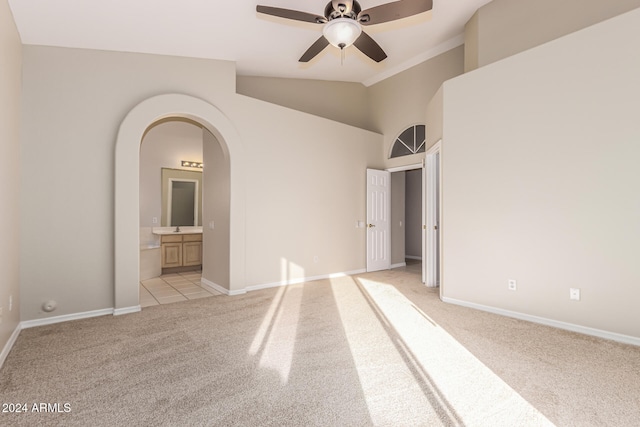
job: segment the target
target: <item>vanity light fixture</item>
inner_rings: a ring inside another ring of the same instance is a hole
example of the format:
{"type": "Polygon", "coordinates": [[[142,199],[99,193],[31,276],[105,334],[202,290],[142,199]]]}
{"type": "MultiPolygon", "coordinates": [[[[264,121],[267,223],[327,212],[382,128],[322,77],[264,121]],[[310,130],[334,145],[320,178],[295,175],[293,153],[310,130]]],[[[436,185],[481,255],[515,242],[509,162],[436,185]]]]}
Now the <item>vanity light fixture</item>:
{"type": "Polygon", "coordinates": [[[181,166],[184,167],[199,168],[203,168],[203,166],[204,166],[202,162],[188,161],[182,160],[181,162],[181,166]]]}

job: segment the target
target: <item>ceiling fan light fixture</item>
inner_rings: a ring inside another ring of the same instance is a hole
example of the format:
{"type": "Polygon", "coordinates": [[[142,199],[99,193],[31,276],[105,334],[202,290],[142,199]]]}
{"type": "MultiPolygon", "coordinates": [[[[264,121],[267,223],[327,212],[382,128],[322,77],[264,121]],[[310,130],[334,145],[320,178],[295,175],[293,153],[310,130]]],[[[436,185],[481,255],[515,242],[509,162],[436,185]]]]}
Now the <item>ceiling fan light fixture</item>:
{"type": "Polygon", "coordinates": [[[355,20],[348,18],[338,18],[329,21],[323,28],[323,34],[330,44],[341,49],[343,49],[353,44],[360,35],[362,31],[361,25],[355,20]]]}

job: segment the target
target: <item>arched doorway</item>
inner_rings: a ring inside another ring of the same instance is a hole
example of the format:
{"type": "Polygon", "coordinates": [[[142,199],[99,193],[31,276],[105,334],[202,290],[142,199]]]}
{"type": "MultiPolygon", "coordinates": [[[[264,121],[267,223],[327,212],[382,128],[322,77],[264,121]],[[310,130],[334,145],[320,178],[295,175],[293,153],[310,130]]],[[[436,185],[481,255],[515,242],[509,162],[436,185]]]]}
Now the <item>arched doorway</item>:
{"type": "Polygon", "coordinates": [[[123,120],[118,133],[115,150],[114,268],[115,314],[123,314],[140,310],[138,288],[139,276],[139,168],[140,144],[145,131],[152,124],[169,117],[182,117],[198,122],[212,134],[219,143],[223,154],[228,158],[230,170],[229,229],[229,262],[228,283],[217,283],[227,289],[229,294],[243,292],[245,285],[245,249],[244,244],[245,202],[244,198],[245,192],[243,166],[243,149],[240,138],[231,122],[219,109],[205,101],[191,96],[179,94],[166,94],[147,99],[132,109],[123,120]]]}

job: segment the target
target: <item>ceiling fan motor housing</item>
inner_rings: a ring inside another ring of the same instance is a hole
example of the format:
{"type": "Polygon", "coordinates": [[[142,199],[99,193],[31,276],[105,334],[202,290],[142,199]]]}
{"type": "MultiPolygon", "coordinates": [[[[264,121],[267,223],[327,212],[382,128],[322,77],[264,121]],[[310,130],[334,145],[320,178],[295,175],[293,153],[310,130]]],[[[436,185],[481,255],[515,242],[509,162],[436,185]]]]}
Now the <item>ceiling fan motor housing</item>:
{"type": "Polygon", "coordinates": [[[347,2],[337,1],[334,0],[329,2],[325,8],[324,15],[329,21],[333,19],[340,18],[350,18],[356,20],[358,16],[362,9],[358,2],[354,0],[349,7],[349,5],[347,2]]]}

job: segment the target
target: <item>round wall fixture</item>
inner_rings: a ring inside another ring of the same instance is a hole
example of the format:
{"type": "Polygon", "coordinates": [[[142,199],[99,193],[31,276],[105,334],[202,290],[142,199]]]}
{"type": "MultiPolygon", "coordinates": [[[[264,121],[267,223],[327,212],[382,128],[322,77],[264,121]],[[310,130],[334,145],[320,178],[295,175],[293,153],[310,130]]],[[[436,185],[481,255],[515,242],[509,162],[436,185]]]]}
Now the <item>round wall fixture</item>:
{"type": "Polygon", "coordinates": [[[54,311],[57,307],[57,302],[53,300],[49,300],[49,301],[44,302],[41,307],[44,312],[50,312],[54,311]]]}

